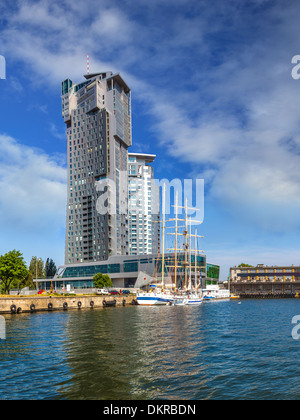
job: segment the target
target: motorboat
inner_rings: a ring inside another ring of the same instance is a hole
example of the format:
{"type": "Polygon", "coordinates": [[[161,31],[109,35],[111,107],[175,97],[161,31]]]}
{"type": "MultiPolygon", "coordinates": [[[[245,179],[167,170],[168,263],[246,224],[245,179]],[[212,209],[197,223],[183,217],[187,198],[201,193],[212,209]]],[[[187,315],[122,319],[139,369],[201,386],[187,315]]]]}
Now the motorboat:
{"type": "Polygon", "coordinates": [[[146,306],[161,305],[172,305],[174,301],[174,300],[173,296],[167,293],[162,292],[158,291],[154,290],[156,291],[144,292],[138,292],[137,295],[137,301],[138,305],[146,306]]]}
{"type": "Polygon", "coordinates": [[[188,295],[187,300],[186,298],[186,303],[184,304],[189,305],[198,305],[202,304],[203,300],[203,298],[198,295],[188,295]]]}
{"type": "Polygon", "coordinates": [[[179,306],[188,305],[198,305],[202,304],[203,300],[203,298],[196,293],[190,293],[192,294],[187,293],[185,294],[175,295],[173,299],[174,299],[174,305],[181,305],[179,306]]]}
{"type": "Polygon", "coordinates": [[[206,289],[203,289],[203,300],[209,301],[210,300],[229,299],[230,299],[230,292],[229,290],[220,288],[219,285],[207,285],[206,289]]]}

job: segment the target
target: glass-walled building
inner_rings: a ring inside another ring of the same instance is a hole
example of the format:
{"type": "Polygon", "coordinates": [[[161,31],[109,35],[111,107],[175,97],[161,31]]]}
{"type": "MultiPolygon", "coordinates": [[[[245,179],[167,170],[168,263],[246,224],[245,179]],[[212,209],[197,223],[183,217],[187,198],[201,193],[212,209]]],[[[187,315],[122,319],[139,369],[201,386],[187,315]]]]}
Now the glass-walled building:
{"type": "MultiPolygon", "coordinates": [[[[59,267],[55,276],[53,279],[39,280],[39,283],[43,289],[48,290],[51,288],[51,282],[55,289],[65,288],[69,285],[72,289],[88,289],[94,287],[93,278],[96,274],[100,273],[109,275],[113,283],[113,287],[120,288],[141,288],[154,282],[161,283],[162,260],[162,256],[158,254],[150,255],[128,256],[112,256],[106,261],[81,264],[64,265],[59,267]]],[[[210,265],[206,263],[206,255],[197,256],[197,278],[204,289],[208,281],[212,281],[207,275],[210,265]]],[[[174,274],[175,254],[165,254],[165,278],[166,284],[174,284],[174,274]]],[[[184,253],[179,253],[177,260],[178,265],[177,272],[177,288],[183,285],[185,269],[185,258],[184,253]]],[[[214,275],[217,276],[218,270],[218,266],[212,266],[216,268],[214,275]]],[[[191,259],[192,267],[195,267],[195,259],[191,259]]],[[[216,277],[214,280],[219,281],[216,277]]],[[[195,272],[193,270],[193,277],[195,272]]]]}
{"type": "Polygon", "coordinates": [[[211,264],[207,264],[207,272],[206,274],[207,278],[206,283],[207,285],[211,285],[218,284],[220,275],[220,267],[216,265],[211,264]]]}

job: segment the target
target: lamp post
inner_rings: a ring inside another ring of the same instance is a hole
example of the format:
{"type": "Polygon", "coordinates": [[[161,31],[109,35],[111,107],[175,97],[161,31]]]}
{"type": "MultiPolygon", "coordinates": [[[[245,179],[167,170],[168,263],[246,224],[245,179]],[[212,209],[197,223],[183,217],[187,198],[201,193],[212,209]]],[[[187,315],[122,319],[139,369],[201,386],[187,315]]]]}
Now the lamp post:
{"type": "Polygon", "coordinates": [[[37,292],[38,290],[38,280],[37,282],[38,278],[38,262],[43,260],[41,258],[37,259],[39,258],[36,258],[36,282],[37,292]]]}

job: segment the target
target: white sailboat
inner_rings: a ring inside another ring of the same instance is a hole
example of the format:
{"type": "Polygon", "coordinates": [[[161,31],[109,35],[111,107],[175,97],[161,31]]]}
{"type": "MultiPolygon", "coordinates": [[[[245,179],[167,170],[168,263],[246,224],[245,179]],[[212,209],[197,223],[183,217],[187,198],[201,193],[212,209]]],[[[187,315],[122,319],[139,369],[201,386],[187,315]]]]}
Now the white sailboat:
{"type": "Polygon", "coordinates": [[[163,189],[163,207],[162,242],[162,256],[161,279],[161,284],[156,284],[150,291],[137,293],[137,301],[139,305],[149,306],[152,305],[200,305],[203,301],[202,294],[199,290],[199,285],[197,281],[197,259],[198,255],[197,244],[197,238],[202,236],[198,236],[196,229],[194,236],[191,232],[191,217],[190,220],[190,226],[188,232],[188,223],[187,212],[191,209],[195,211],[196,209],[187,207],[187,199],[184,207],[182,207],[185,211],[185,219],[178,219],[178,192],[176,192],[175,211],[175,219],[170,219],[169,221],[175,221],[175,233],[170,233],[170,235],[175,235],[175,248],[174,259],[175,265],[170,267],[174,268],[174,278],[175,282],[173,291],[166,290],[165,279],[165,222],[165,183],[163,189]],[[184,247],[184,262],[182,263],[184,267],[184,284],[181,284],[182,290],[178,292],[178,235],[184,236],[185,240],[184,247]],[[191,260],[192,246],[192,237],[195,237],[195,263],[194,286],[192,279],[192,264],[191,260]],[[185,224],[183,233],[178,233],[178,221],[185,221],[185,224]]]}
{"type": "Polygon", "coordinates": [[[163,215],[162,238],[162,269],[161,267],[162,273],[162,278],[161,285],[154,284],[150,286],[150,291],[142,292],[137,292],[137,301],[138,305],[144,306],[163,305],[169,305],[173,304],[173,297],[170,293],[165,290],[165,262],[164,253],[165,243],[164,245],[165,239],[165,183],[163,189],[163,215]]]}
{"type": "MultiPolygon", "coordinates": [[[[199,293],[197,291],[196,287],[197,287],[196,283],[197,273],[197,246],[196,244],[197,240],[196,233],[195,231],[195,235],[192,235],[191,230],[191,218],[189,218],[189,233],[186,237],[186,249],[188,245],[189,253],[189,270],[188,275],[189,279],[188,284],[188,290],[186,293],[186,297],[184,301],[184,305],[193,305],[193,306],[202,304],[203,300],[199,293]],[[192,265],[191,261],[192,251],[192,236],[196,236],[195,237],[195,271],[194,276],[195,274],[194,284],[194,288],[193,290],[192,279],[192,265]]],[[[187,224],[186,226],[186,234],[187,232],[187,224]]]]}
{"type": "MultiPolygon", "coordinates": [[[[174,305],[201,305],[203,301],[202,294],[198,292],[197,277],[197,259],[198,255],[197,246],[197,230],[195,230],[194,236],[191,231],[191,218],[189,218],[189,231],[188,228],[188,224],[187,213],[189,208],[187,206],[187,199],[184,207],[185,211],[185,229],[182,234],[185,238],[184,249],[185,254],[185,258],[184,262],[185,270],[184,292],[181,294],[176,294],[174,298],[174,305]],[[192,237],[195,237],[195,257],[194,286],[192,283],[192,263],[191,259],[192,253],[192,237]]],[[[177,252],[177,237],[178,233],[177,228],[177,208],[176,210],[176,218],[175,245],[176,243],[175,252],[175,256],[177,252]]],[[[175,273],[177,270],[177,258],[175,258],[175,273]]],[[[179,207],[178,206],[176,197],[176,204],[175,208],[179,207]]]]}
{"type": "Polygon", "coordinates": [[[138,292],[137,295],[137,301],[139,305],[144,306],[170,305],[173,304],[173,297],[170,295],[161,291],[158,291],[155,289],[148,292],[138,292]]]}

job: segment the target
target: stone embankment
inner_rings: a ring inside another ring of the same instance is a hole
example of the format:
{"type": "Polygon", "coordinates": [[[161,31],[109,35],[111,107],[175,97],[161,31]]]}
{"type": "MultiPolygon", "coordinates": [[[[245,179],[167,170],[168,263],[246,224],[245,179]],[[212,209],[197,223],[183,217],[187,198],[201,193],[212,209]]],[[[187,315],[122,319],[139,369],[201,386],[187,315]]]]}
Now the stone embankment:
{"type": "Polygon", "coordinates": [[[75,295],[73,296],[42,296],[22,297],[18,296],[0,297],[0,314],[11,313],[15,314],[27,312],[48,311],[86,309],[115,306],[121,306],[136,305],[136,296],[95,296],[91,295],[87,296],[81,296],[75,295]]]}

